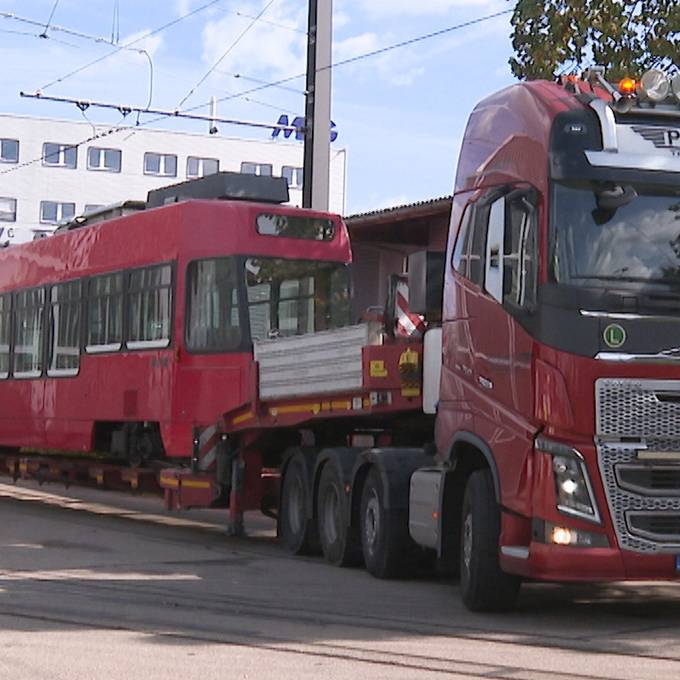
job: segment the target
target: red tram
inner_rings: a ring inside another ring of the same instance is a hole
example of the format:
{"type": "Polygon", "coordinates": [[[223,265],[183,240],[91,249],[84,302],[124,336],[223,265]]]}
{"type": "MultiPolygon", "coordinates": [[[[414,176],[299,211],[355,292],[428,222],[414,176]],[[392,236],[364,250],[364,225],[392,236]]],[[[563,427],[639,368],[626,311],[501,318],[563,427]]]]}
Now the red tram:
{"type": "Polygon", "coordinates": [[[340,218],[275,204],[238,201],[190,200],[59,233],[50,238],[0,251],[0,440],[0,444],[81,451],[126,449],[132,459],[161,451],[168,457],[190,454],[193,427],[214,424],[219,414],[235,409],[249,399],[248,375],[252,338],[307,332],[347,324],[348,309],[332,302],[348,294],[350,251],[346,229],[340,218]]]}

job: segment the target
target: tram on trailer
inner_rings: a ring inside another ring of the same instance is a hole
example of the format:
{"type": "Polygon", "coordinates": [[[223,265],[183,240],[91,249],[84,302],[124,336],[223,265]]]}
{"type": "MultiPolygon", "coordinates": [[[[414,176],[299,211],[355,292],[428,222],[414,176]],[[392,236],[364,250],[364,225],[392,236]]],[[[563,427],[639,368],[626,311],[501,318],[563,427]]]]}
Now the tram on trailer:
{"type": "Polygon", "coordinates": [[[76,451],[109,451],[136,461],[153,457],[187,457],[191,453],[192,432],[196,426],[214,425],[217,417],[245,403],[249,397],[248,377],[253,338],[267,338],[327,329],[348,324],[349,266],[351,258],[346,228],[339,216],[300,210],[282,203],[288,200],[286,180],[223,174],[150,194],[149,209],[117,219],[62,230],[50,238],[0,251],[0,445],[76,451]],[[245,198],[249,200],[200,200],[202,195],[245,198]]]}

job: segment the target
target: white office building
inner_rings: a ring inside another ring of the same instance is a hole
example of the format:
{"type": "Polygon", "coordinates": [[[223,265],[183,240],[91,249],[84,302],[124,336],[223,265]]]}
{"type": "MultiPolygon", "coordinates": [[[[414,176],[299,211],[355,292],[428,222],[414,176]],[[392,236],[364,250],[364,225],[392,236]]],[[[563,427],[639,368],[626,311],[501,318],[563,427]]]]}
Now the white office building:
{"type": "MultiPolygon", "coordinates": [[[[300,205],[302,198],[303,143],[299,141],[276,139],[242,139],[215,135],[160,130],[143,127],[129,128],[105,134],[109,128],[81,122],[55,120],[0,114],[0,243],[19,243],[51,233],[59,223],[103,206],[130,200],[145,200],[148,190],[223,170],[264,175],[284,176],[288,179],[291,204],[300,205]]],[[[331,148],[329,209],[344,215],[345,200],[346,151],[333,144],[331,148]]]]}

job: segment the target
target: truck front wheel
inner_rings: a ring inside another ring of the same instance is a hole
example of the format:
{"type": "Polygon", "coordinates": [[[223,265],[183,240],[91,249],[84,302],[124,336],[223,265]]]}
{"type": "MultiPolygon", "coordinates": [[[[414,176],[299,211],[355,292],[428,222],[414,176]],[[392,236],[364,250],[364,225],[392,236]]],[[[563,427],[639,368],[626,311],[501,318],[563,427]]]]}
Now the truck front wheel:
{"type": "Polygon", "coordinates": [[[464,495],[462,513],[460,561],[460,584],[463,602],[470,611],[503,611],[513,607],[520,587],[520,578],[504,573],[500,568],[499,560],[500,510],[496,500],[491,472],[487,469],[472,472],[467,482],[464,495]]]}

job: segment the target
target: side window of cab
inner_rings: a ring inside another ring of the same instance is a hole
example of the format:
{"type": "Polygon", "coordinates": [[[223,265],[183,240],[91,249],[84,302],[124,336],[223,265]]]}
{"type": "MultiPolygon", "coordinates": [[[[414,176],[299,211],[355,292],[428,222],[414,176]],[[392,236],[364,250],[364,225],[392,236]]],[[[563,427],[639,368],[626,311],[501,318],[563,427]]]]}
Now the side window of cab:
{"type": "Polygon", "coordinates": [[[453,269],[467,279],[481,287],[484,282],[484,271],[485,251],[488,222],[488,206],[471,203],[466,206],[461,222],[459,233],[453,253],[451,262],[453,269]]]}
{"type": "Polygon", "coordinates": [[[485,246],[484,287],[487,293],[512,311],[520,309],[531,310],[536,303],[537,265],[536,236],[537,232],[536,207],[536,191],[530,188],[510,188],[488,205],[488,226],[485,246]]]}

